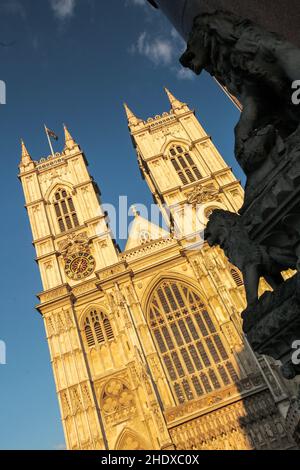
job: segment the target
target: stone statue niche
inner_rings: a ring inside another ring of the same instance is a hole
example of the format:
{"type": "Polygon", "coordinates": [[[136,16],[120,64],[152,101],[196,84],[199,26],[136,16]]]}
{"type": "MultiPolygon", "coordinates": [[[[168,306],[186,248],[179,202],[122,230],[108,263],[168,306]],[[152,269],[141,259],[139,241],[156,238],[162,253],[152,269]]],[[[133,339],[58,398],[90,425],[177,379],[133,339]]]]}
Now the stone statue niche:
{"type": "Polygon", "coordinates": [[[235,129],[235,157],[247,176],[244,204],[238,214],[217,210],[212,213],[205,234],[206,239],[210,246],[220,245],[231,262],[243,272],[248,304],[247,309],[243,312],[244,330],[254,350],[282,361],[282,372],[285,378],[292,379],[300,374],[300,366],[293,359],[295,341],[300,341],[300,107],[293,103],[293,82],[300,79],[300,50],[276,34],[268,32],[251,21],[243,19],[225,11],[217,11],[197,16],[190,34],[187,49],[181,58],[181,63],[198,74],[205,70],[217,79],[242,105],[241,117],[235,129]],[[273,290],[258,298],[258,284],[261,277],[265,278],[273,290]],[[281,272],[288,269],[296,270],[296,275],[285,281],[281,272]]]}

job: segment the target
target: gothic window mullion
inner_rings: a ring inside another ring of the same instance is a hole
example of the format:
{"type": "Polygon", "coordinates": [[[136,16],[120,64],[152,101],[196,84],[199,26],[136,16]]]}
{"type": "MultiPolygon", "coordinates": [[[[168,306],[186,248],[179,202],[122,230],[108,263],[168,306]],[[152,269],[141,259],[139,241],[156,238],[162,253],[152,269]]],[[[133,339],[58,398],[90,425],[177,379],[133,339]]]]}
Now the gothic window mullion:
{"type": "Polygon", "coordinates": [[[193,316],[194,316],[196,327],[197,332],[198,331],[200,339],[201,338],[205,338],[209,336],[209,332],[208,331],[205,323],[204,323],[201,310],[196,310],[198,311],[195,311],[193,316]]]}
{"type": "Polygon", "coordinates": [[[61,216],[58,220],[59,227],[62,234],[65,230],[66,232],[66,228],[64,220],[61,216]]]}
{"type": "Polygon", "coordinates": [[[184,348],[180,348],[180,356],[182,360],[183,367],[185,371],[185,375],[184,379],[187,380],[192,391],[197,395],[194,385],[192,381],[192,376],[198,370],[196,370],[187,348],[188,347],[182,347],[184,348]]]}
{"type": "Polygon", "coordinates": [[[180,347],[180,352],[183,362],[185,368],[188,374],[192,374],[195,373],[195,367],[191,358],[188,350],[187,347],[182,347],[181,349],[180,347]]]}
{"type": "Polygon", "coordinates": [[[224,363],[222,364],[221,364],[217,367],[218,373],[221,379],[221,384],[222,382],[224,386],[228,386],[231,382],[231,379],[226,368],[224,363]]]}
{"type": "Polygon", "coordinates": [[[225,363],[221,363],[216,369],[218,377],[219,375],[220,382],[223,386],[227,386],[231,384],[232,382],[232,380],[227,370],[225,363]]]}
{"type": "Polygon", "coordinates": [[[154,333],[155,338],[159,349],[161,353],[162,354],[166,352],[167,350],[166,344],[164,340],[163,336],[161,332],[161,329],[158,327],[159,328],[155,328],[154,333]]]}
{"type": "Polygon", "coordinates": [[[185,377],[188,373],[184,363],[183,362],[180,355],[178,350],[175,350],[171,352],[171,357],[176,370],[179,377],[181,378],[185,377]]]}
{"type": "Polygon", "coordinates": [[[216,370],[217,374],[221,380],[221,383],[225,386],[229,385],[231,383],[236,383],[239,381],[239,377],[237,372],[238,368],[238,365],[234,362],[232,357],[226,360],[221,362],[215,367],[215,372],[216,370]]]}
{"type": "Polygon", "coordinates": [[[162,309],[162,312],[164,312],[164,314],[171,312],[171,309],[166,297],[166,296],[162,286],[158,291],[157,296],[159,303],[162,309]]]}
{"type": "Polygon", "coordinates": [[[180,347],[184,345],[184,340],[178,326],[176,321],[173,321],[170,325],[174,339],[177,346],[180,347]]]}
{"type": "Polygon", "coordinates": [[[85,319],[84,326],[84,330],[86,342],[88,347],[90,348],[97,345],[98,346],[115,339],[114,338],[114,334],[109,318],[103,313],[96,310],[91,310],[85,319]]]}
{"type": "Polygon", "coordinates": [[[193,172],[197,180],[199,180],[203,177],[202,176],[197,166],[193,166],[195,167],[192,167],[193,172]]]}
{"type": "Polygon", "coordinates": [[[204,365],[204,369],[211,367],[211,361],[209,356],[203,343],[204,343],[203,340],[200,340],[196,342],[196,345],[201,359],[204,365]]]}
{"type": "Polygon", "coordinates": [[[174,387],[175,393],[177,397],[179,404],[181,404],[185,402],[185,400],[182,386],[177,381],[175,384],[174,382],[174,387]]]}
{"type": "MultiPolygon", "coordinates": [[[[187,382],[192,393],[195,397],[197,396],[197,392],[195,388],[194,384],[192,380],[192,373],[191,375],[188,371],[184,376],[180,378],[180,382],[184,390],[186,395],[186,387],[184,386],[184,382],[187,382]]],[[[184,366],[186,370],[185,362],[184,365],[184,366]]],[[[191,397],[190,399],[192,399],[191,397]]]]}
{"type": "Polygon", "coordinates": [[[194,344],[192,344],[188,346],[189,351],[192,358],[192,361],[195,367],[195,370],[198,371],[203,370],[203,364],[200,358],[196,348],[194,344]]]}
{"type": "Polygon", "coordinates": [[[211,393],[213,389],[212,387],[209,379],[206,372],[208,371],[204,371],[199,374],[202,385],[203,386],[206,393],[211,393]]]}
{"type": "Polygon", "coordinates": [[[167,353],[163,355],[163,361],[166,368],[169,376],[172,381],[176,380],[178,379],[178,375],[176,369],[175,367],[174,369],[174,365],[169,353],[167,353]]]}
{"type": "Polygon", "coordinates": [[[59,228],[61,233],[63,233],[76,227],[79,226],[79,222],[73,201],[72,196],[68,195],[67,190],[59,189],[56,193],[54,199],[54,207],[59,228]]]}
{"type": "Polygon", "coordinates": [[[207,348],[208,348],[214,363],[217,364],[223,361],[220,354],[216,347],[215,343],[213,339],[213,336],[210,336],[210,337],[206,339],[207,348]]]}
{"type": "Polygon", "coordinates": [[[159,315],[156,315],[156,319],[158,326],[160,326],[165,323],[163,316],[164,310],[163,306],[158,295],[155,296],[157,307],[154,306],[154,309],[156,313],[159,313],[159,315]]]}
{"type": "Polygon", "coordinates": [[[165,341],[169,350],[174,350],[175,348],[175,344],[173,339],[171,335],[172,335],[172,333],[169,329],[167,325],[163,325],[165,326],[162,326],[161,331],[165,341]]]}
{"type": "Polygon", "coordinates": [[[229,359],[229,353],[224,341],[222,341],[222,340],[219,333],[217,333],[212,336],[214,343],[215,347],[217,350],[221,358],[221,361],[225,361],[229,359]]]}
{"type": "Polygon", "coordinates": [[[206,309],[203,309],[202,314],[202,316],[206,325],[206,326],[211,334],[216,333],[216,328],[211,316],[206,309]]]}
{"type": "Polygon", "coordinates": [[[174,168],[182,183],[184,185],[195,182],[201,179],[202,177],[201,173],[197,165],[192,157],[189,152],[185,150],[181,147],[172,147],[169,152],[170,158],[174,168]]]}
{"type": "Polygon", "coordinates": [[[234,367],[233,363],[230,359],[229,361],[226,361],[226,368],[228,373],[230,377],[232,382],[235,383],[239,381],[239,377],[237,371],[236,372],[236,367],[234,367]]]}
{"type": "Polygon", "coordinates": [[[183,379],[182,383],[187,400],[191,400],[194,398],[194,394],[195,394],[193,385],[190,381],[188,377],[184,379],[183,379]]]}
{"type": "Polygon", "coordinates": [[[213,388],[216,390],[221,388],[221,383],[223,383],[219,380],[216,368],[214,367],[209,370],[209,376],[210,380],[213,385],[213,388]]]}
{"type": "Polygon", "coordinates": [[[200,331],[199,333],[196,322],[194,319],[195,310],[193,308],[193,304],[192,306],[189,302],[187,305],[188,307],[189,314],[186,318],[186,323],[188,327],[188,329],[193,339],[194,340],[198,340],[202,336],[200,331]]]}
{"type": "MultiPolygon", "coordinates": [[[[177,382],[182,383],[182,378],[188,379],[191,373],[193,373],[189,369],[186,363],[186,361],[183,354],[182,355],[182,350],[186,350],[186,347],[176,347],[176,348],[171,354],[172,359],[174,366],[177,371],[180,380],[177,382]]],[[[187,357],[188,355],[188,362],[189,360],[193,366],[193,362],[190,358],[190,357],[187,350],[186,353],[187,357]]],[[[193,389],[193,385],[191,382],[190,385],[193,389]]]]}
{"type": "Polygon", "coordinates": [[[154,293],[150,310],[149,321],[158,351],[162,358],[163,364],[177,400],[181,403],[191,400],[205,393],[210,393],[238,379],[237,370],[231,355],[226,346],[221,332],[215,322],[213,315],[209,313],[200,298],[191,287],[181,282],[171,281],[163,281],[154,293]]]}
{"type": "MultiPolygon", "coordinates": [[[[177,345],[178,347],[177,339],[171,327],[170,326],[170,322],[166,322],[166,323],[160,325],[160,331],[165,343],[169,347],[168,343],[172,345],[171,350],[175,349],[177,345]]],[[[167,303],[170,314],[172,313],[172,307],[170,303],[167,295],[165,289],[162,289],[164,294],[164,298],[167,303]]],[[[165,312],[165,306],[162,304],[160,296],[156,296],[156,300],[160,306],[162,310],[160,310],[165,312]]],[[[169,349],[170,351],[170,346],[169,349]]]]}
{"type": "Polygon", "coordinates": [[[58,206],[59,204],[59,209],[61,216],[62,224],[65,228],[66,231],[67,229],[67,227],[65,219],[65,214],[64,214],[61,201],[59,201],[58,206]]]}
{"type": "Polygon", "coordinates": [[[198,376],[194,375],[192,378],[193,385],[195,390],[198,397],[202,396],[204,394],[203,387],[201,384],[200,380],[198,376]]]}
{"type": "Polygon", "coordinates": [[[180,318],[182,319],[178,320],[178,325],[182,335],[186,344],[190,344],[192,341],[192,339],[186,324],[185,318],[180,318]]]}
{"type": "Polygon", "coordinates": [[[170,284],[166,284],[168,285],[165,285],[165,292],[167,300],[172,311],[176,310],[181,307],[177,304],[177,303],[172,291],[171,288],[170,284]]]}

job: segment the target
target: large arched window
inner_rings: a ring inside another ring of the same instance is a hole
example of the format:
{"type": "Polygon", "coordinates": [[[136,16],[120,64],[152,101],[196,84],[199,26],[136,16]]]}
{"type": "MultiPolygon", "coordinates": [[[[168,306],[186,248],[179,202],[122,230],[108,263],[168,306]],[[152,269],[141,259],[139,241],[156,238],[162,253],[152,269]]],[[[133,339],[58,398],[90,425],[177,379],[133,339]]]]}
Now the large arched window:
{"type": "Polygon", "coordinates": [[[97,344],[101,344],[107,341],[114,340],[114,335],[113,330],[109,319],[104,312],[93,309],[89,313],[85,318],[84,323],[84,329],[85,337],[87,345],[91,348],[97,344]]]}
{"type": "Polygon", "coordinates": [[[182,146],[173,146],[169,151],[171,162],[183,184],[186,185],[194,182],[200,180],[202,176],[198,168],[193,159],[188,151],[184,150],[182,146]]]}
{"type": "Polygon", "coordinates": [[[217,327],[213,318],[208,312],[196,291],[186,284],[178,281],[167,280],[160,283],[152,295],[150,300],[149,321],[156,345],[179,404],[191,400],[238,381],[238,375],[226,349],[221,332],[217,327]]]}
{"type": "Polygon", "coordinates": [[[54,198],[54,208],[58,223],[61,233],[65,232],[79,226],[79,221],[75,209],[72,197],[69,194],[66,189],[61,188],[56,191],[54,198]]]}

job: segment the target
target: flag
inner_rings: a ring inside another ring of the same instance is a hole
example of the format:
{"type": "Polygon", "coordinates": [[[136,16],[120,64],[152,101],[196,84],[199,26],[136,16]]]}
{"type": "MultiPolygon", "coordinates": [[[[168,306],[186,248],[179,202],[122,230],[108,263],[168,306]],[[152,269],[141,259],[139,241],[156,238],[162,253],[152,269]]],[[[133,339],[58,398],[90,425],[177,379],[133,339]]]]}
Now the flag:
{"type": "Polygon", "coordinates": [[[46,131],[47,135],[57,141],[58,140],[58,136],[56,135],[54,131],[51,130],[46,127],[46,131]]]}

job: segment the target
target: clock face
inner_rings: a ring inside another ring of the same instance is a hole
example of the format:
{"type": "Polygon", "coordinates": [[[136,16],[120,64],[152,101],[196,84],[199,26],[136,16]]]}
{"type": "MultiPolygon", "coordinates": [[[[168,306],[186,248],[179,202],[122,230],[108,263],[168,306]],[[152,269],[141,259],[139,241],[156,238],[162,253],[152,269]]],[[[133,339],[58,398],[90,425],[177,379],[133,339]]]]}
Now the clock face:
{"type": "Polygon", "coordinates": [[[66,275],[71,279],[78,280],[85,278],[89,276],[94,272],[95,268],[95,260],[91,254],[84,252],[76,253],[71,255],[66,259],[65,268],[66,275]]]}

